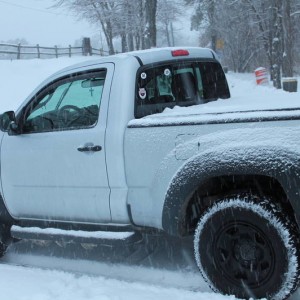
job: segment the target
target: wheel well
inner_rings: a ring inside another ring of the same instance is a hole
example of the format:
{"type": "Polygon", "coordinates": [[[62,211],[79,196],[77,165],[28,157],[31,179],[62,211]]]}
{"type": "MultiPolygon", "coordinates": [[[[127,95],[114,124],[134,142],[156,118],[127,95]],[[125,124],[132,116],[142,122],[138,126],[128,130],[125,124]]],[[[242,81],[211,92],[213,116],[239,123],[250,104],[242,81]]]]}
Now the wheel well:
{"type": "Polygon", "coordinates": [[[295,219],[292,206],[288,200],[286,194],[278,181],[272,177],[257,175],[233,175],[229,176],[225,176],[215,177],[205,181],[199,185],[197,189],[188,197],[182,210],[181,224],[182,228],[181,233],[184,235],[192,234],[194,231],[198,221],[203,212],[215,202],[219,200],[224,196],[246,192],[254,194],[258,196],[268,196],[273,199],[280,209],[286,213],[296,222],[295,219]]]}

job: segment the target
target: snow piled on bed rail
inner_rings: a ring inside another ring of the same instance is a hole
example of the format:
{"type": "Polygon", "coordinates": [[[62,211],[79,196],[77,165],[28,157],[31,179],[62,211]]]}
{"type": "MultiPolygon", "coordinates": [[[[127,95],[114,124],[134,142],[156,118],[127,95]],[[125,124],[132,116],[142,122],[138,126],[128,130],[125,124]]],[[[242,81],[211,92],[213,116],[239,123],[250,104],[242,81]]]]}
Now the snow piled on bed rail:
{"type": "Polygon", "coordinates": [[[271,84],[265,85],[256,85],[254,74],[246,74],[228,73],[227,78],[231,94],[231,99],[221,99],[204,104],[187,107],[181,107],[175,106],[173,109],[167,108],[161,113],[152,115],[139,119],[130,121],[129,127],[151,126],[208,123],[217,122],[250,121],[255,118],[260,119],[269,119],[300,118],[300,97],[299,92],[293,93],[289,93],[282,90],[275,89],[271,84]]]}

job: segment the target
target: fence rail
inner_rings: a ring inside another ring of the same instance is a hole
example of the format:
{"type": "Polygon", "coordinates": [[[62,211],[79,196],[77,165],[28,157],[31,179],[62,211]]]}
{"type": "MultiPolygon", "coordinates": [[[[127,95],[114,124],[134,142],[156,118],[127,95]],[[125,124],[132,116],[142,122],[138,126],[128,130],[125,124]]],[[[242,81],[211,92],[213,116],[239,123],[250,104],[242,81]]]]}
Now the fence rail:
{"type": "Polygon", "coordinates": [[[109,53],[101,49],[92,48],[90,44],[85,42],[81,47],[73,47],[70,45],[67,47],[56,47],[58,46],[50,47],[45,47],[38,44],[34,46],[30,45],[0,43],[0,59],[17,59],[40,58],[48,58],[55,57],[57,58],[63,56],[70,56],[68,57],[83,55],[85,56],[90,55],[105,56],[109,53]]]}

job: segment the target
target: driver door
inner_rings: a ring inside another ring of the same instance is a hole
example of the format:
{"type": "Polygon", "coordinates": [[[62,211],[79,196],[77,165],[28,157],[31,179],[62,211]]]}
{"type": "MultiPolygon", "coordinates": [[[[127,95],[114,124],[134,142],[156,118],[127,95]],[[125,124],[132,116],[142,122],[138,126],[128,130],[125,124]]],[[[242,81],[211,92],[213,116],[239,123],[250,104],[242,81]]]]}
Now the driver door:
{"type": "Polygon", "coordinates": [[[36,94],[28,104],[23,107],[17,117],[17,121],[19,128],[19,134],[5,133],[1,145],[1,165],[3,196],[9,211],[16,218],[84,222],[109,222],[111,218],[109,203],[110,191],[106,169],[105,154],[105,142],[106,120],[110,88],[113,71],[113,64],[102,64],[98,70],[80,72],[77,69],[75,74],[69,74],[51,82],[36,94]]]}

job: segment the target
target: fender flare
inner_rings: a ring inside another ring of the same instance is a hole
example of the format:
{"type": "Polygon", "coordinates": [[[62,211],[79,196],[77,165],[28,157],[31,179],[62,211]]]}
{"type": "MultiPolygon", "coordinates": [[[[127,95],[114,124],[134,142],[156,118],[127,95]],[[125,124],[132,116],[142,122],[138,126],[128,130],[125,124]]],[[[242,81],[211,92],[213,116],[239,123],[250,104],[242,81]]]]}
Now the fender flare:
{"type": "Polygon", "coordinates": [[[172,235],[181,236],[181,227],[182,211],[186,201],[199,186],[203,182],[211,178],[222,176],[239,175],[262,175],[274,178],[280,183],[288,198],[294,210],[297,223],[300,224],[300,201],[299,197],[300,185],[300,163],[299,154],[282,147],[273,148],[269,147],[250,147],[245,148],[237,147],[228,149],[218,148],[214,150],[206,151],[190,159],[183,165],[172,179],[167,191],[164,204],[162,218],[162,225],[164,230],[172,235]]]}

